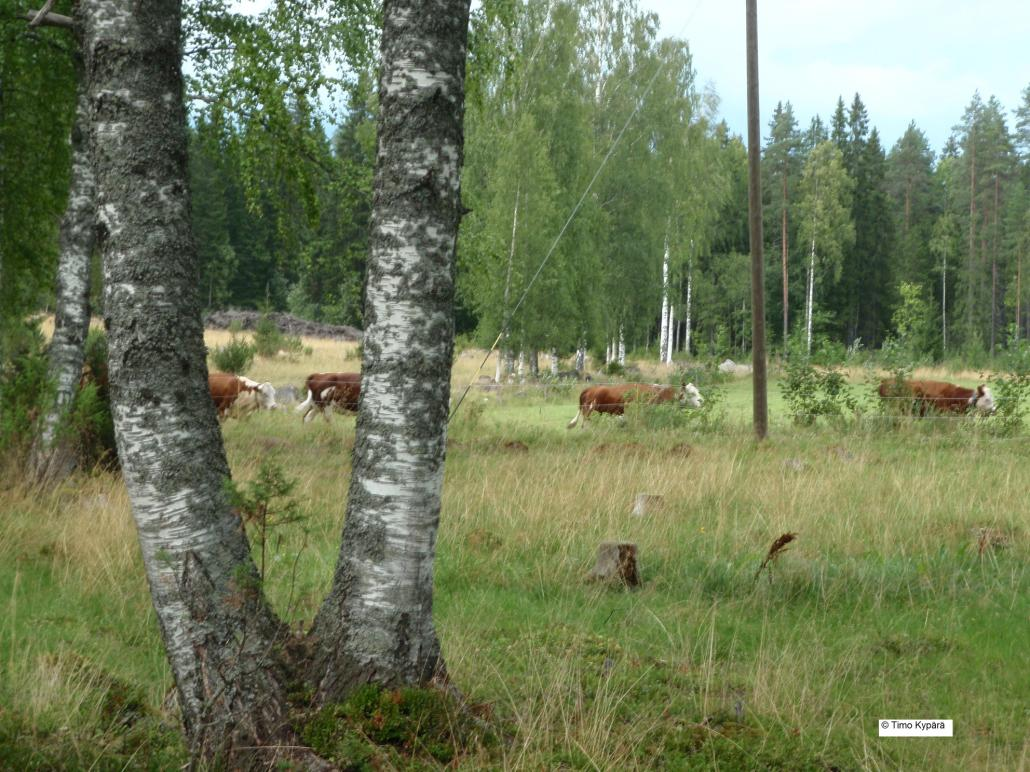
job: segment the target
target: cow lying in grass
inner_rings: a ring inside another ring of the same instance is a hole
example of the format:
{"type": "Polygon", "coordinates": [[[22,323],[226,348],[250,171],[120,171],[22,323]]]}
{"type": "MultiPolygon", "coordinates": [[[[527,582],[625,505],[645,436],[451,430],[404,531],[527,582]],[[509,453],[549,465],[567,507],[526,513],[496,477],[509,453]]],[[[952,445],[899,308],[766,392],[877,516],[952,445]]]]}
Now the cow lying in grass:
{"type": "Polygon", "coordinates": [[[996,408],[991,391],[987,386],[982,384],[975,388],[967,388],[946,382],[930,380],[918,380],[902,381],[886,380],[881,382],[878,392],[882,399],[897,400],[897,404],[904,405],[911,403],[914,412],[923,417],[930,411],[942,413],[961,413],[974,412],[982,414],[993,414],[996,408]]]}
{"type": "Polygon", "coordinates": [[[275,389],[269,382],[259,383],[246,377],[217,372],[209,374],[209,391],[218,413],[219,420],[225,418],[234,406],[242,410],[277,409],[275,389]]]}
{"type": "Polygon", "coordinates": [[[334,406],[347,411],[357,412],[360,393],[360,373],[316,373],[309,376],[306,382],[307,398],[295,410],[303,413],[302,419],[305,423],[313,419],[316,412],[320,412],[328,423],[327,410],[334,406]]]}
{"type": "Polygon", "coordinates": [[[566,427],[571,430],[582,417],[581,427],[585,427],[585,423],[593,411],[613,415],[624,415],[626,403],[637,402],[644,404],[657,404],[671,402],[678,397],[680,406],[701,407],[704,401],[696,387],[691,383],[683,383],[678,391],[674,387],[635,383],[610,386],[595,386],[584,389],[580,394],[579,412],[566,427]]]}

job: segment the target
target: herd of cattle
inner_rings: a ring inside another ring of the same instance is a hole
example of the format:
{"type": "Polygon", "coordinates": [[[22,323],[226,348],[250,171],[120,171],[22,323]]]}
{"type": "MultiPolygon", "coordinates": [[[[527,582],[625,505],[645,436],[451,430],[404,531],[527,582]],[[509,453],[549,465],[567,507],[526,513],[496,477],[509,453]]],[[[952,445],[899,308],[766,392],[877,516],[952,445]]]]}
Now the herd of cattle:
{"type": "MultiPolygon", "coordinates": [[[[883,400],[907,400],[912,413],[924,416],[929,412],[994,414],[996,407],[990,390],[985,384],[972,389],[941,381],[925,380],[896,381],[888,380],[880,383],[879,394],[883,400]]],[[[674,387],[638,383],[590,386],[582,391],[579,398],[579,411],[566,428],[572,429],[579,422],[582,428],[593,412],[622,416],[628,403],[653,404],[668,403],[678,399],[680,407],[700,408],[705,401],[693,383],[684,382],[678,390],[674,387]]],[[[328,414],[333,408],[356,413],[360,395],[360,373],[314,373],[305,382],[306,398],[296,409],[305,423],[320,413],[328,422],[328,414]]],[[[221,420],[234,412],[244,412],[259,409],[277,409],[276,391],[270,382],[259,383],[248,378],[224,373],[210,373],[209,378],[210,394],[221,420]]]]}

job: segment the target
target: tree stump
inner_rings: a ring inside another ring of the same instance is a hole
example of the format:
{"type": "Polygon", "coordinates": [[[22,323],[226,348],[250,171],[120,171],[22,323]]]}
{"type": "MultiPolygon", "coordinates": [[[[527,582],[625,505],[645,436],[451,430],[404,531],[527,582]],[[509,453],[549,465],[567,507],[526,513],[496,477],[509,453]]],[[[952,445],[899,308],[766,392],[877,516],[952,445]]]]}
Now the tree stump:
{"type": "Polygon", "coordinates": [[[630,587],[635,587],[641,584],[637,562],[637,545],[630,543],[604,542],[598,547],[596,564],[587,577],[591,581],[603,581],[608,582],[617,580],[630,587]]]}
{"type": "Polygon", "coordinates": [[[640,517],[652,512],[660,510],[662,506],[663,498],[661,495],[642,493],[638,493],[635,497],[632,511],[632,515],[640,517]]]}

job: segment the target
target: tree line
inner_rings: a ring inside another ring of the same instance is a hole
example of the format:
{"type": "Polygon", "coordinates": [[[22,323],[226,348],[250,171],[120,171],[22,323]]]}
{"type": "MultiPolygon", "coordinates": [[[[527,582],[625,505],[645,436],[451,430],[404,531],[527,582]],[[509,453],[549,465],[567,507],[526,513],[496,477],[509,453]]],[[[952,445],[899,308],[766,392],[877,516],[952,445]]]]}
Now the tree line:
{"type": "MultiPolygon", "coordinates": [[[[718,115],[718,94],[700,87],[686,42],[659,38],[657,17],[629,1],[583,0],[525,3],[487,2],[473,12],[470,31],[464,220],[459,241],[457,330],[483,346],[498,339],[508,368],[521,352],[533,368],[539,351],[565,356],[587,350],[611,360],[628,347],[671,359],[673,351],[722,355],[749,350],[745,147],[718,115]]],[[[989,354],[1030,332],[1030,289],[1024,273],[1030,228],[1030,85],[1011,122],[1001,102],[975,94],[939,154],[914,122],[890,149],[884,146],[860,96],[838,100],[828,122],[817,116],[802,129],[788,100],[779,102],[768,120],[763,157],[768,322],[773,345],[877,347],[897,332],[894,316],[910,300],[924,314],[916,347],[926,356],[989,354]]],[[[190,103],[189,148],[193,230],[200,254],[202,299],[206,308],[266,307],[321,321],[361,326],[377,105],[369,51],[377,35],[368,23],[364,40],[311,26],[302,42],[286,42],[287,20],[273,14],[249,21],[215,4],[199,3],[189,17],[187,54],[196,62],[190,103]],[[317,50],[346,50],[352,69],[336,83],[320,74],[317,50]],[[317,95],[338,85],[335,112],[317,95]],[[244,42],[225,55],[224,37],[244,42]]],[[[28,128],[45,113],[20,107],[11,86],[0,135],[12,150],[5,179],[1,285],[9,318],[50,302],[56,253],[56,221],[67,173],[66,143],[49,142],[43,155],[55,167],[47,185],[21,192],[17,143],[39,140],[28,128]]],[[[69,53],[30,45],[7,24],[4,64],[13,83],[24,56],[57,58],[62,67],[34,67],[33,77],[50,79],[50,135],[68,131],[72,99],[69,53]]]]}

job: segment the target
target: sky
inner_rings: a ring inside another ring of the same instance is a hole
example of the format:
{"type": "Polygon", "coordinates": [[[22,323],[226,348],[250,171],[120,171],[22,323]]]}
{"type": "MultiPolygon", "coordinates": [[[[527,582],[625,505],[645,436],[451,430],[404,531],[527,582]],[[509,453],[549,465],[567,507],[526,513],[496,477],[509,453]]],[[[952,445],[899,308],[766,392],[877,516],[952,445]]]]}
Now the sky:
{"type": "MultiPolygon", "coordinates": [[[[761,134],[765,140],[772,111],[778,101],[791,101],[800,128],[805,130],[816,113],[828,124],[840,95],[848,107],[857,91],[866,107],[871,128],[876,127],[887,151],[901,137],[911,120],[924,132],[932,149],[939,153],[977,89],[985,100],[994,94],[1005,108],[1010,130],[1014,124],[1012,114],[1030,80],[1030,3],[1025,0],[866,0],[848,3],[813,0],[757,0],[761,134]]],[[[699,85],[711,84],[721,99],[720,113],[733,131],[746,138],[745,0],[639,0],[640,8],[659,14],[662,36],[688,39],[699,85]]]]}

